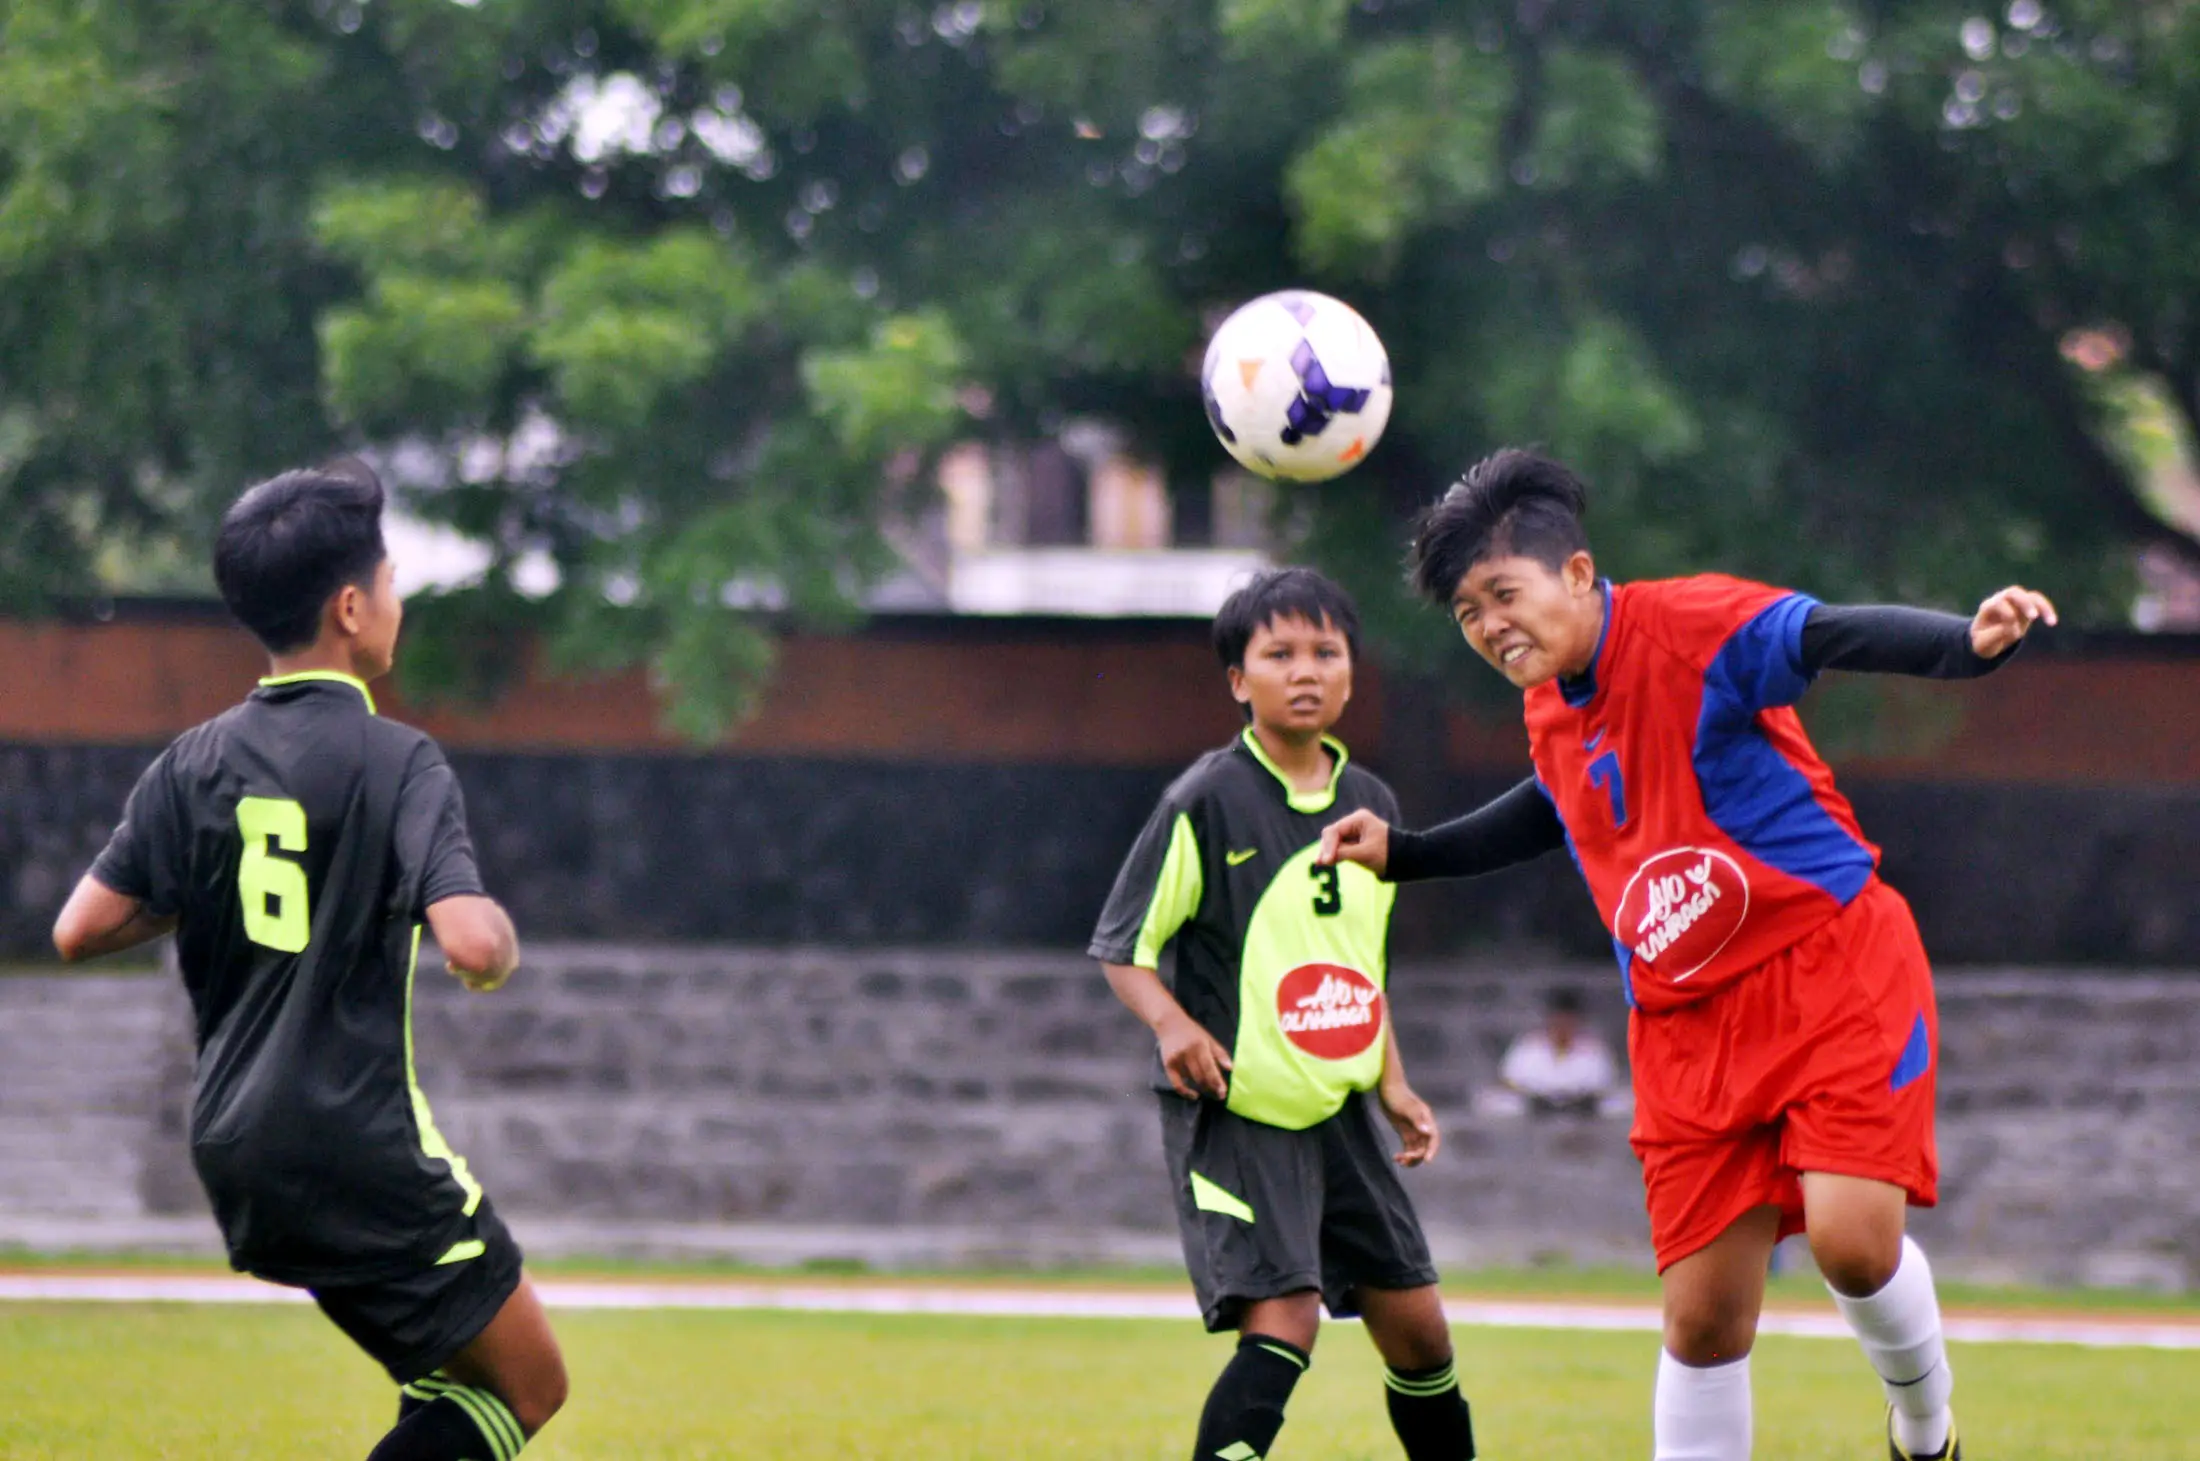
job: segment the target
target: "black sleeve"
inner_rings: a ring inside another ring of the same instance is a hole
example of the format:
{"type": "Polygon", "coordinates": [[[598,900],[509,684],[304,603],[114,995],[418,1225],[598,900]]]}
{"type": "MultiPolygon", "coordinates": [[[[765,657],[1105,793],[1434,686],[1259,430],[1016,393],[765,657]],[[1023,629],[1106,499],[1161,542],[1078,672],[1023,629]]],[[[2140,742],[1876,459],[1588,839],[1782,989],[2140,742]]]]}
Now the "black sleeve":
{"type": "Polygon", "coordinates": [[[1475,811],[1422,832],[1392,829],[1385,877],[1393,882],[1476,876],[1529,860],[1564,845],[1565,834],[1555,809],[1532,777],[1475,811]]]}
{"type": "Polygon", "coordinates": [[[1993,659],[1979,657],[1970,646],[1970,620],[1962,616],[1904,606],[1840,606],[1817,604],[1810,610],[1801,634],[1801,652],[1806,672],[1813,675],[1827,669],[1901,674],[1938,679],[1966,679],[1993,672],[2017,652],[2016,646],[1993,659]]]}
{"type": "Polygon", "coordinates": [[[485,894],[467,824],[462,792],[452,770],[433,743],[426,743],[412,758],[400,796],[395,827],[395,850],[402,887],[418,890],[410,895],[410,916],[420,919],[430,905],[452,896],[485,894]]]}
{"type": "Polygon", "coordinates": [[[166,751],[143,772],[127,800],[123,816],[90,869],[90,875],[105,887],[139,901],[153,917],[167,917],[179,913],[183,881],[183,833],[176,807],[170,768],[172,755],[166,751]]]}

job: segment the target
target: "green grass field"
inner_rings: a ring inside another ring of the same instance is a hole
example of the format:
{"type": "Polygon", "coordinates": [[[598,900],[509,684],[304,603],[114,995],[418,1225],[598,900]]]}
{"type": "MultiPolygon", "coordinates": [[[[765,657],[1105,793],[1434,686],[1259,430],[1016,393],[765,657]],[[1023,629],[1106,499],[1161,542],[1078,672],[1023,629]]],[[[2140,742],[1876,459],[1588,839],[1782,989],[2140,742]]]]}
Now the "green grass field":
{"type": "MultiPolygon", "coordinates": [[[[1206,1387],[1228,1348],[1187,1322],[1022,1320],[708,1312],[574,1312],[557,1317],[573,1379],[573,1402],[527,1455],[545,1458],[768,1458],[772,1461],[1181,1458],[1206,1387]]],[[[389,1383],[309,1307],[0,1303],[0,1456],[12,1461],[145,1458],[363,1457],[395,1406],[389,1383]]],[[[2186,1461],[2200,1454],[2192,1423],[2200,1353],[1977,1344],[1953,1350],[1971,1459],[2186,1461]]],[[[1609,1460],[1646,1456],[1654,1335],[1460,1329],[1457,1341],[1486,1456],[1609,1460]]],[[[1759,1457],[1784,1461],[1881,1457],[1879,1389],[1847,1342],[1766,1338],[1756,1364],[1759,1457]]],[[[1371,1461],[1398,1455],[1384,1420],[1378,1363],[1356,1325],[1328,1329],[1274,1455],[1280,1461],[1371,1461]]],[[[2029,1307],[2039,1296],[2008,1293],[2002,1303],[2029,1307]]]]}

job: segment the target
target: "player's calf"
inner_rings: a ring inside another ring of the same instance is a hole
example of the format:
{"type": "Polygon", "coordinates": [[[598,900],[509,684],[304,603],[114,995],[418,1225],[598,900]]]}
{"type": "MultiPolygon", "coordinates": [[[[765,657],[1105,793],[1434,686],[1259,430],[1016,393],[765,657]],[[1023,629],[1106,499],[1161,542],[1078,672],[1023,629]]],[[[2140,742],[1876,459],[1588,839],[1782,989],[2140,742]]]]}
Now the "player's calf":
{"type": "Polygon", "coordinates": [[[1470,1409],[1457,1377],[1449,1326],[1433,1284],[1404,1289],[1359,1288],[1356,1294],[1369,1335],[1385,1362],[1386,1409],[1409,1461],[1470,1461],[1475,1455],[1470,1409]]]}
{"type": "Polygon", "coordinates": [[[1902,1188],[1866,1179],[1822,1173],[1805,1173],[1803,1188],[1811,1246],[1837,1305],[1882,1381],[1890,1408],[1891,1444],[1898,1459],[1953,1456],[1952,1375],[1947,1361],[1935,1286],[1927,1256],[1902,1231],[1906,1202],[1902,1188]]]}
{"type": "Polygon", "coordinates": [[[1311,1361],[1310,1350],[1289,1341],[1249,1329],[1242,1334],[1233,1357],[1212,1387],[1201,1417],[1193,1461],[1257,1461],[1266,1456],[1281,1429],[1290,1395],[1311,1361]]]}
{"type": "Polygon", "coordinates": [[[1747,1461],[1752,1446],[1753,1410],[1749,1356],[1754,1341],[1769,1257],[1777,1236],[1780,1212],[1775,1206],[1759,1206],[1746,1212],[1704,1247],[1673,1262],[1662,1272],[1665,1347],[1659,1365],[1652,1407],[1655,1461],[1747,1461]]]}

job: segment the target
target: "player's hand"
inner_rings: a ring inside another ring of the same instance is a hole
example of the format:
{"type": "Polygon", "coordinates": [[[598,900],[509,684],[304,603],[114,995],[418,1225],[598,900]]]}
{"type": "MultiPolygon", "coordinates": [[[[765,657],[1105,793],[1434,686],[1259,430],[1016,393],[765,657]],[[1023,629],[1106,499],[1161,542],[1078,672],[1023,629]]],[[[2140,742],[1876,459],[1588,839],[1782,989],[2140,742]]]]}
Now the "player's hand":
{"type": "Polygon", "coordinates": [[[1361,864],[1380,878],[1387,868],[1390,834],[1390,826],[1373,812],[1362,808],[1325,827],[1314,861],[1317,865],[1328,866],[1343,861],[1361,864]]]}
{"type": "Polygon", "coordinates": [[[1394,1159],[1400,1166],[1410,1168],[1425,1164],[1437,1154],[1441,1143],[1440,1131],[1431,1108],[1407,1086],[1384,1084],[1378,1093],[1384,1113],[1401,1138],[1403,1146],[1394,1159]]]}
{"type": "Polygon", "coordinates": [[[2034,623],[2043,620],[2051,626],[2058,622],[2055,608],[2045,595],[2017,586],[2010,586],[1988,597],[1980,606],[1971,624],[1970,635],[1973,651],[1982,658],[1993,659],[2005,653],[2023,639],[2034,623]]]}
{"type": "Polygon", "coordinates": [[[512,969],[503,969],[475,972],[462,969],[455,964],[446,963],[447,970],[461,982],[471,993],[489,993],[501,988],[510,976],[512,969]]]}
{"type": "Polygon", "coordinates": [[[1233,1066],[1227,1049],[1196,1021],[1179,1011],[1166,1019],[1156,1030],[1161,1060],[1173,1088],[1184,1097],[1195,1099],[1204,1094],[1218,1100],[1228,1099],[1227,1073],[1233,1066]]]}

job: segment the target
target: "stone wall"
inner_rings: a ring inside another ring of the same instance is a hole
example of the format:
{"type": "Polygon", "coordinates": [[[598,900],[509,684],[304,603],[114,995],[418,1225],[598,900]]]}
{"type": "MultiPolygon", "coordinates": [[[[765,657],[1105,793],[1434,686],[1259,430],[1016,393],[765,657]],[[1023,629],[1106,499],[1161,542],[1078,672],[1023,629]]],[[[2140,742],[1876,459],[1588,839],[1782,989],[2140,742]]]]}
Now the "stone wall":
{"type": "MultiPolygon", "coordinates": [[[[1173,771],[1099,766],[924,764],[772,757],[494,753],[455,753],[486,877],[530,938],[850,946],[1082,947],[1122,856],[1173,771]]],[[[2095,788],[1846,781],[1868,831],[1885,848],[1887,876],[1910,897],[1935,956],[1951,962],[2157,964],[2187,959],[2200,942],[2192,869],[2200,864],[2200,787],[2095,788]]],[[[0,957],[42,954],[53,913],[104,840],[153,748],[0,745],[0,957]]],[[[1473,883],[1406,890],[1398,909],[1400,957],[1444,958],[1528,945],[1579,958],[1601,958],[1606,942],[1569,860],[1556,856],[1473,883]]],[[[1397,766],[1407,815],[1424,822],[1473,806],[1511,778],[1413,774],[1397,766]]]]}
{"type": "MultiPolygon", "coordinates": [[[[421,1073],[441,1125],[533,1247],[543,1251],[717,1253],[774,1261],[847,1256],[888,1263],[1168,1260],[1173,1249],[1142,1035],[1085,960],[1057,953],[537,947],[510,989],[468,997],[424,953],[416,1024],[421,1073]]],[[[1944,1206],[1918,1223],[1948,1273],[2200,1287],[2200,976],[1952,970],[1942,975],[1944,1206]]],[[[99,975],[0,979],[0,1240],[59,1245],[210,1242],[179,1137],[189,1078],[185,1009],[169,980],[99,975]]],[[[1446,1122],[1446,1147],[1436,1165],[1407,1177],[1446,1262],[1648,1261],[1637,1172],[1617,1120],[1533,1121],[1476,1110],[1507,1038],[1533,1023],[1543,993],[1559,982],[1586,988],[1617,1038],[1616,974],[1607,966],[1406,965],[1394,985],[1408,1070],[1446,1122]]]]}

